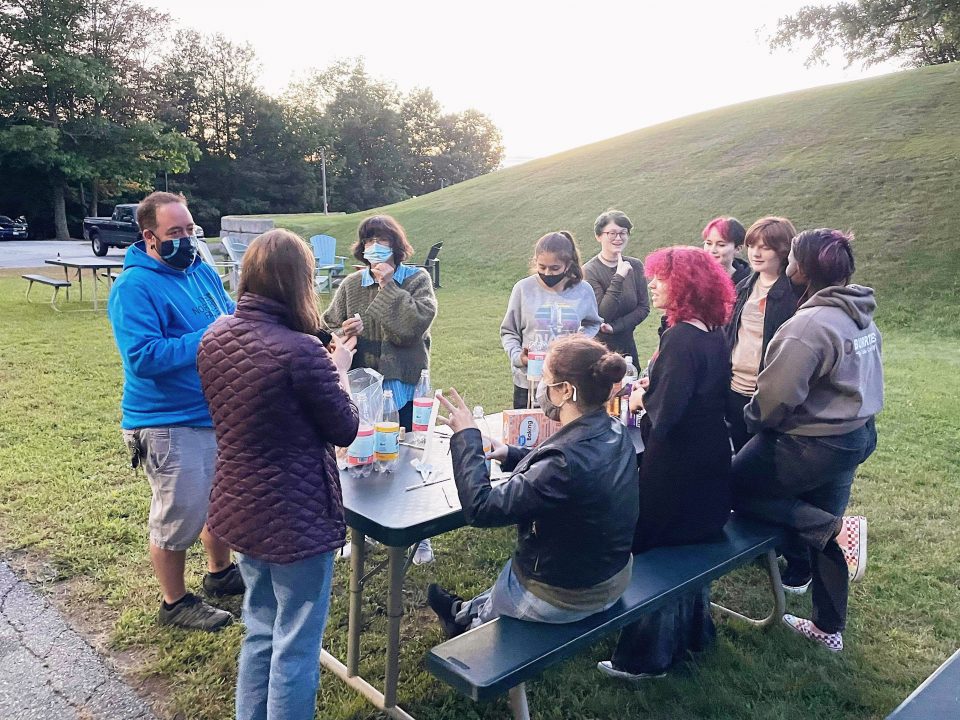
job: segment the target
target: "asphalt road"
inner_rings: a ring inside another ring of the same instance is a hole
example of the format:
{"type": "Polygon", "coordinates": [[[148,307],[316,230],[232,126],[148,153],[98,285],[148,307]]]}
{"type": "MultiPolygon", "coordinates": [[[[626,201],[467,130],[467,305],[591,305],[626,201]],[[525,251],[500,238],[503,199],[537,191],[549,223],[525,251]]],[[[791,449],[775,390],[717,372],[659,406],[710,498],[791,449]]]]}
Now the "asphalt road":
{"type": "Polygon", "coordinates": [[[23,582],[18,580],[4,563],[0,562],[0,718],[24,720],[156,720],[150,709],[87,642],[68,626],[61,614],[23,582]]]}
{"type": "MultiPolygon", "coordinates": [[[[0,241],[0,268],[35,268],[44,267],[45,260],[56,258],[58,253],[63,258],[73,258],[77,257],[94,258],[89,242],[83,241],[27,240],[29,241],[0,241]]],[[[123,257],[125,249],[111,248],[108,253],[108,257],[123,257]]]]}

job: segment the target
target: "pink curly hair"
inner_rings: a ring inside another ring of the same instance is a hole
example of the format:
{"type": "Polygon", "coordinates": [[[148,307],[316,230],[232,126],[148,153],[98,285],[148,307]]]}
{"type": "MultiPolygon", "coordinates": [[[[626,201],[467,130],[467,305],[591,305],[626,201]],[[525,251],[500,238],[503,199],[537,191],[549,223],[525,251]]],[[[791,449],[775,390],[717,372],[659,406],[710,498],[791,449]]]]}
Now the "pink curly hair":
{"type": "Polygon", "coordinates": [[[644,261],[646,278],[658,278],[669,283],[668,305],[665,309],[668,327],[687,320],[699,319],[710,328],[722,326],[729,320],[736,296],[731,278],[719,264],[704,250],[687,246],[674,246],[654,251],[644,261]]]}

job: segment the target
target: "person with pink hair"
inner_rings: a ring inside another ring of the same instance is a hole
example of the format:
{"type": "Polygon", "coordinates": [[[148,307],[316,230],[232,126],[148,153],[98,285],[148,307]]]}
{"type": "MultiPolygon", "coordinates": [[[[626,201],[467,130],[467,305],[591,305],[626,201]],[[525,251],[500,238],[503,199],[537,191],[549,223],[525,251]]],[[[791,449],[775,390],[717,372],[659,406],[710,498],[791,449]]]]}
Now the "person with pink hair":
{"type": "MultiPolygon", "coordinates": [[[[631,409],[645,408],[640,428],[645,448],[639,470],[640,512],[634,539],[634,554],[661,546],[706,542],[720,533],[729,516],[732,502],[730,482],[730,442],[724,414],[731,369],[730,356],[723,329],[730,316],[735,297],[734,288],[728,273],[704,250],[675,245],[652,253],[644,262],[653,307],[665,311],[667,328],[649,368],[649,384],[645,391],[636,388],[630,398],[631,409]]],[[[602,661],[597,667],[608,676],[629,680],[660,676],[691,651],[704,650],[716,637],[709,611],[709,586],[703,586],[623,630],[611,661],[602,661]]]]}

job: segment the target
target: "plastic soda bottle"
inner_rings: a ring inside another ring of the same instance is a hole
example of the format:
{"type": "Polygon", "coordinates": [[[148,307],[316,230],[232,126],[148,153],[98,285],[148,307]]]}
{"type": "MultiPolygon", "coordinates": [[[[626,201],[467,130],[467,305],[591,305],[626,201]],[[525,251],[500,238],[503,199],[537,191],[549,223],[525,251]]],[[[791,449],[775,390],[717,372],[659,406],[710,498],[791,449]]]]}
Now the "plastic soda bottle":
{"type": "Polygon", "coordinates": [[[537,335],[528,350],[527,377],[529,381],[538,381],[542,376],[547,347],[547,344],[541,335],[537,335]]]}
{"type": "Polygon", "coordinates": [[[434,398],[431,389],[429,370],[425,368],[421,373],[420,379],[415,389],[413,407],[412,429],[414,433],[414,443],[419,446],[425,445],[434,398]]]}
{"type": "Polygon", "coordinates": [[[382,420],[375,425],[375,451],[377,470],[381,472],[390,472],[397,466],[399,455],[399,415],[392,391],[384,389],[383,396],[383,409],[382,420]]]}
{"type": "Polygon", "coordinates": [[[372,469],[375,458],[375,447],[374,426],[361,423],[355,441],[348,447],[347,460],[348,467],[353,475],[360,477],[366,477],[372,469]]]}
{"type": "MultiPolygon", "coordinates": [[[[492,446],[491,436],[485,418],[484,412],[482,406],[474,406],[473,412],[473,416],[477,425],[481,433],[484,455],[492,451],[492,446]]],[[[492,470],[492,460],[485,458],[485,464],[487,469],[488,477],[492,470]]]]}
{"type": "Polygon", "coordinates": [[[625,374],[621,385],[625,390],[624,394],[620,401],[620,418],[624,425],[629,425],[631,413],[629,406],[629,398],[633,385],[639,380],[639,372],[634,364],[632,356],[625,356],[626,366],[625,374]]]}

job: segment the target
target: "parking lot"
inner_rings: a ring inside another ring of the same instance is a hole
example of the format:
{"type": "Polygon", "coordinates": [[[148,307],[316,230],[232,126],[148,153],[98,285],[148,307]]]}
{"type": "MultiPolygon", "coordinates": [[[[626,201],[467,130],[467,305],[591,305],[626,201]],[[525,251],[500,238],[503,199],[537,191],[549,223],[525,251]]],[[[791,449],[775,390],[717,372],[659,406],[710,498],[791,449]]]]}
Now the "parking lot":
{"type": "MultiPolygon", "coordinates": [[[[89,242],[85,241],[57,241],[53,240],[43,241],[31,241],[0,241],[0,268],[33,268],[42,267],[47,259],[57,258],[58,252],[62,258],[80,257],[94,257],[89,242]]],[[[125,253],[124,249],[111,248],[107,257],[122,257],[125,253]]]]}

